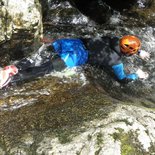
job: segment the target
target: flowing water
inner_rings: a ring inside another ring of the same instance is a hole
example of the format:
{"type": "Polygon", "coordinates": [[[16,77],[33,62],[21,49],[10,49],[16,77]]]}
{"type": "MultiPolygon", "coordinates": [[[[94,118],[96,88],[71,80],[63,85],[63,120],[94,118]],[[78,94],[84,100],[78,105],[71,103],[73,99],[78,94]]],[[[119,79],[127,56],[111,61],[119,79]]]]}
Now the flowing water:
{"type": "MultiPolygon", "coordinates": [[[[49,38],[55,39],[61,37],[99,37],[103,35],[108,35],[121,36],[127,34],[136,34],[142,41],[142,49],[144,49],[150,53],[151,57],[149,61],[142,61],[136,56],[130,57],[123,60],[128,72],[133,72],[140,68],[141,69],[149,73],[149,78],[145,80],[140,80],[124,85],[121,84],[116,81],[105,72],[98,68],[87,65],[84,67],[75,68],[61,72],[55,72],[37,79],[19,83],[2,90],[0,90],[0,136],[1,134],[0,143],[4,151],[9,153],[10,149],[17,146],[23,147],[33,154],[35,153],[39,142],[43,139],[45,133],[48,134],[56,135],[63,144],[71,139],[70,135],[74,134],[76,135],[82,131],[75,131],[83,122],[98,119],[106,118],[108,114],[115,109],[118,103],[125,104],[130,104],[138,106],[142,106],[151,108],[155,108],[155,54],[154,50],[155,44],[155,28],[148,25],[143,26],[135,19],[131,18],[130,22],[127,22],[127,17],[123,16],[117,11],[113,12],[109,19],[110,19],[108,24],[99,24],[93,21],[93,20],[78,12],[69,3],[63,2],[60,4],[51,4],[51,13],[44,23],[44,35],[49,38]],[[62,11],[66,12],[68,19],[60,18],[60,12],[62,11]],[[26,144],[23,142],[25,139],[29,142],[26,144]],[[59,7],[59,13],[55,14],[55,13],[59,7]],[[25,134],[27,136],[23,138],[25,134]]],[[[39,56],[40,50],[46,56],[49,54],[43,46],[38,50],[34,51],[31,57],[39,64],[39,56]]],[[[139,6],[143,7],[143,1],[139,1],[139,6]]]]}

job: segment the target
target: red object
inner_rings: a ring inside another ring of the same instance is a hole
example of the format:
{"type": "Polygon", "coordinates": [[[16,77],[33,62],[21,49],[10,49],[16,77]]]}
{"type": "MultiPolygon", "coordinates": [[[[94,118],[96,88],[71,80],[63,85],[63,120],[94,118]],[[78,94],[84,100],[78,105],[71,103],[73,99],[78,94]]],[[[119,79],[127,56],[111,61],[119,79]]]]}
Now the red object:
{"type": "Polygon", "coordinates": [[[7,66],[2,69],[6,70],[9,74],[11,76],[16,75],[18,72],[18,68],[16,66],[12,65],[8,66],[7,66]]]}

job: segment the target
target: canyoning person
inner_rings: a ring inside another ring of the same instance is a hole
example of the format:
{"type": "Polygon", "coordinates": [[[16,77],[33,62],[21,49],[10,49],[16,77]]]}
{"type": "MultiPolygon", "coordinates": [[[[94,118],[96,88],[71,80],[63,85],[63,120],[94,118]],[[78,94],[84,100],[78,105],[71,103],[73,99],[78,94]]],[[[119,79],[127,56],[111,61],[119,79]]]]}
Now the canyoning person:
{"type": "Polygon", "coordinates": [[[67,68],[71,68],[76,66],[80,66],[86,63],[88,59],[88,52],[85,48],[82,41],[79,39],[59,39],[53,42],[51,47],[53,47],[51,51],[50,50],[50,55],[47,57],[42,56],[43,49],[44,50],[47,46],[47,44],[43,44],[38,53],[32,58],[25,58],[13,65],[16,70],[16,74],[12,74],[13,71],[11,67],[10,70],[5,71],[5,68],[1,69],[0,80],[2,76],[3,78],[4,79],[0,81],[1,87],[2,88],[6,86],[7,84],[12,83],[28,80],[42,76],[49,73],[53,71],[61,71],[67,68]],[[4,76],[3,75],[3,74],[7,74],[8,75],[4,76]]]}
{"type": "Polygon", "coordinates": [[[141,42],[139,38],[135,36],[131,35],[127,35],[120,38],[116,37],[107,37],[109,36],[104,37],[87,39],[83,38],[78,39],[74,38],[61,38],[53,41],[53,40],[46,38],[42,38],[43,45],[40,49],[38,54],[39,58],[42,62],[42,63],[36,65],[36,58],[34,59],[25,58],[20,61],[12,67],[6,68],[1,69],[0,76],[1,88],[5,86],[9,83],[19,81],[35,78],[49,73],[53,71],[61,71],[67,68],[72,68],[72,67],[85,65],[86,63],[94,66],[98,66],[102,68],[105,68],[110,71],[114,74],[118,81],[123,82],[127,82],[135,80],[139,78],[145,79],[148,77],[148,73],[141,71],[143,70],[138,70],[136,73],[128,74],[125,73],[123,64],[122,59],[123,56],[131,56],[136,54],[142,59],[147,60],[150,58],[150,54],[144,50],[140,50],[141,46],[141,42]],[[48,57],[43,58],[41,55],[43,47],[51,47],[50,54],[48,57]],[[3,79],[3,74],[6,74],[5,79],[3,79]]]}
{"type": "Polygon", "coordinates": [[[83,38],[79,39],[82,41],[83,46],[81,45],[85,54],[83,54],[83,52],[79,54],[77,49],[75,47],[79,45],[74,45],[74,46],[73,50],[68,44],[70,43],[70,39],[59,39],[55,41],[51,40],[47,38],[43,39],[43,42],[47,43],[51,42],[51,46],[55,49],[54,50],[60,54],[61,59],[63,59],[66,65],[70,67],[69,63],[73,64],[73,66],[75,66],[82,65],[77,63],[79,60],[77,59],[82,59],[82,57],[84,57],[85,58],[83,64],[87,63],[96,66],[103,68],[103,67],[110,71],[112,71],[120,82],[129,82],[135,80],[139,78],[146,79],[148,76],[148,74],[139,69],[134,73],[130,74],[126,74],[124,70],[124,66],[122,61],[122,57],[125,56],[131,56],[135,54],[137,54],[140,58],[144,60],[148,60],[150,58],[150,54],[147,52],[143,50],[141,50],[141,42],[139,38],[133,35],[126,35],[120,38],[118,37],[108,37],[108,36],[92,38],[83,38]],[[87,58],[83,55],[88,54],[88,60],[86,60],[87,58]]]}
{"type": "Polygon", "coordinates": [[[89,51],[89,58],[88,63],[90,63],[92,65],[98,66],[102,68],[104,67],[105,68],[112,73],[114,73],[115,76],[119,82],[125,83],[139,79],[137,78],[145,79],[148,77],[148,73],[146,72],[144,72],[140,69],[137,70],[136,73],[127,74],[125,71],[123,61],[122,63],[122,59],[124,56],[127,57],[134,55],[136,55],[142,59],[144,60],[148,60],[150,58],[150,54],[147,52],[143,50],[141,50],[141,42],[139,38],[133,35],[126,35],[120,38],[118,37],[109,37],[107,36],[90,39],[85,39],[83,40],[86,47],[89,51]]]}

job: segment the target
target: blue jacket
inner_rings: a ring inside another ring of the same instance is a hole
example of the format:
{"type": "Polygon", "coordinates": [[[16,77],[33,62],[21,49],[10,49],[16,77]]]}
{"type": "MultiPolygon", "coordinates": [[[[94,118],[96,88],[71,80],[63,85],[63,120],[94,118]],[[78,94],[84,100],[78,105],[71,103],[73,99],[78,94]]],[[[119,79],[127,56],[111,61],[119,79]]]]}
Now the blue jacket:
{"type": "Polygon", "coordinates": [[[55,41],[52,44],[55,50],[61,58],[65,63],[67,67],[81,66],[82,65],[86,63],[88,59],[88,52],[85,47],[83,43],[80,39],[59,39],[55,41]]]}

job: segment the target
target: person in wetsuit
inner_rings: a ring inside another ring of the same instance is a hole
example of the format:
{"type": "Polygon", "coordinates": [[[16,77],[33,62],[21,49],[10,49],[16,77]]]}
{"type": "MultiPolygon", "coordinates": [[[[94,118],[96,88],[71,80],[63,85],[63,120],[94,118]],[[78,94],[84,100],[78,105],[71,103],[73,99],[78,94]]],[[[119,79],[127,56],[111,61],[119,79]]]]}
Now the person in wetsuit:
{"type": "MultiPolygon", "coordinates": [[[[12,75],[12,67],[9,68],[9,70],[5,69],[5,73],[8,73],[7,77],[9,78],[8,82],[3,82],[6,84],[1,84],[1,88],[6,85],[10,82],[14,82],[26,80],[42,76],[49,73],[53,71],[61,71],[68,67],[71,68],[75,66],[79,66],[83,65],[87,63],[94,66],[98,66],[102,68],[106,68],[110,71],[114,73],[117,79],[121,82],[127,82],[135,80],[139,78],[147,78],[148,74],[142,71],[141,70],[135,73],[131,74],[127,74],[124,72],[124,68],[122,60],[122,56],[130,56],[136,54],[138,54],[140,58],[145,59],[149,59],[149,53],[142,50],[140,50],[141,45],[141,41],[136,36],[128,35],[121,38],[115,37],[105,37],[89,39],[83,39],[85,38],[77,39],[70,38],[58,39],[51,42],[50,45],[52,49],[51,55],[41,64],[38,66],[35,65],[35,60],[27,59],[23,59],[14,66],[14,70],[12,75]]],[[[44,43],[49,43],[51,40],[44,40],[44,43]]]]}
{"type": "Polygon", "coordinates": [[[105,36],[100,38],[89,39],[85,39],[83,40],[86,47],[89,51],[89,56],[88,63],[95,66],[99,66],[100,68],[104,68],[109,72],[114,73],[115,76],[118,81],[123,83],[127,83],[131,81],[135,80],[139,78],[144,78],[144,79],[148,77],[148,74],[139,69],[136,73],[129,74],[125,73],[124,68],[123,62],[122,61],[122,57],[127,56],[131,56],[135,54],[137,54],[141,59],[145,59],[148,60],[150,56],[151,55],[147,52],[143,50],[140,50],[141,44],[141,42],[139,38],[135,36],[131,35],[126,35],[121,38],[115,37],[109,37],[105,36]]]}

